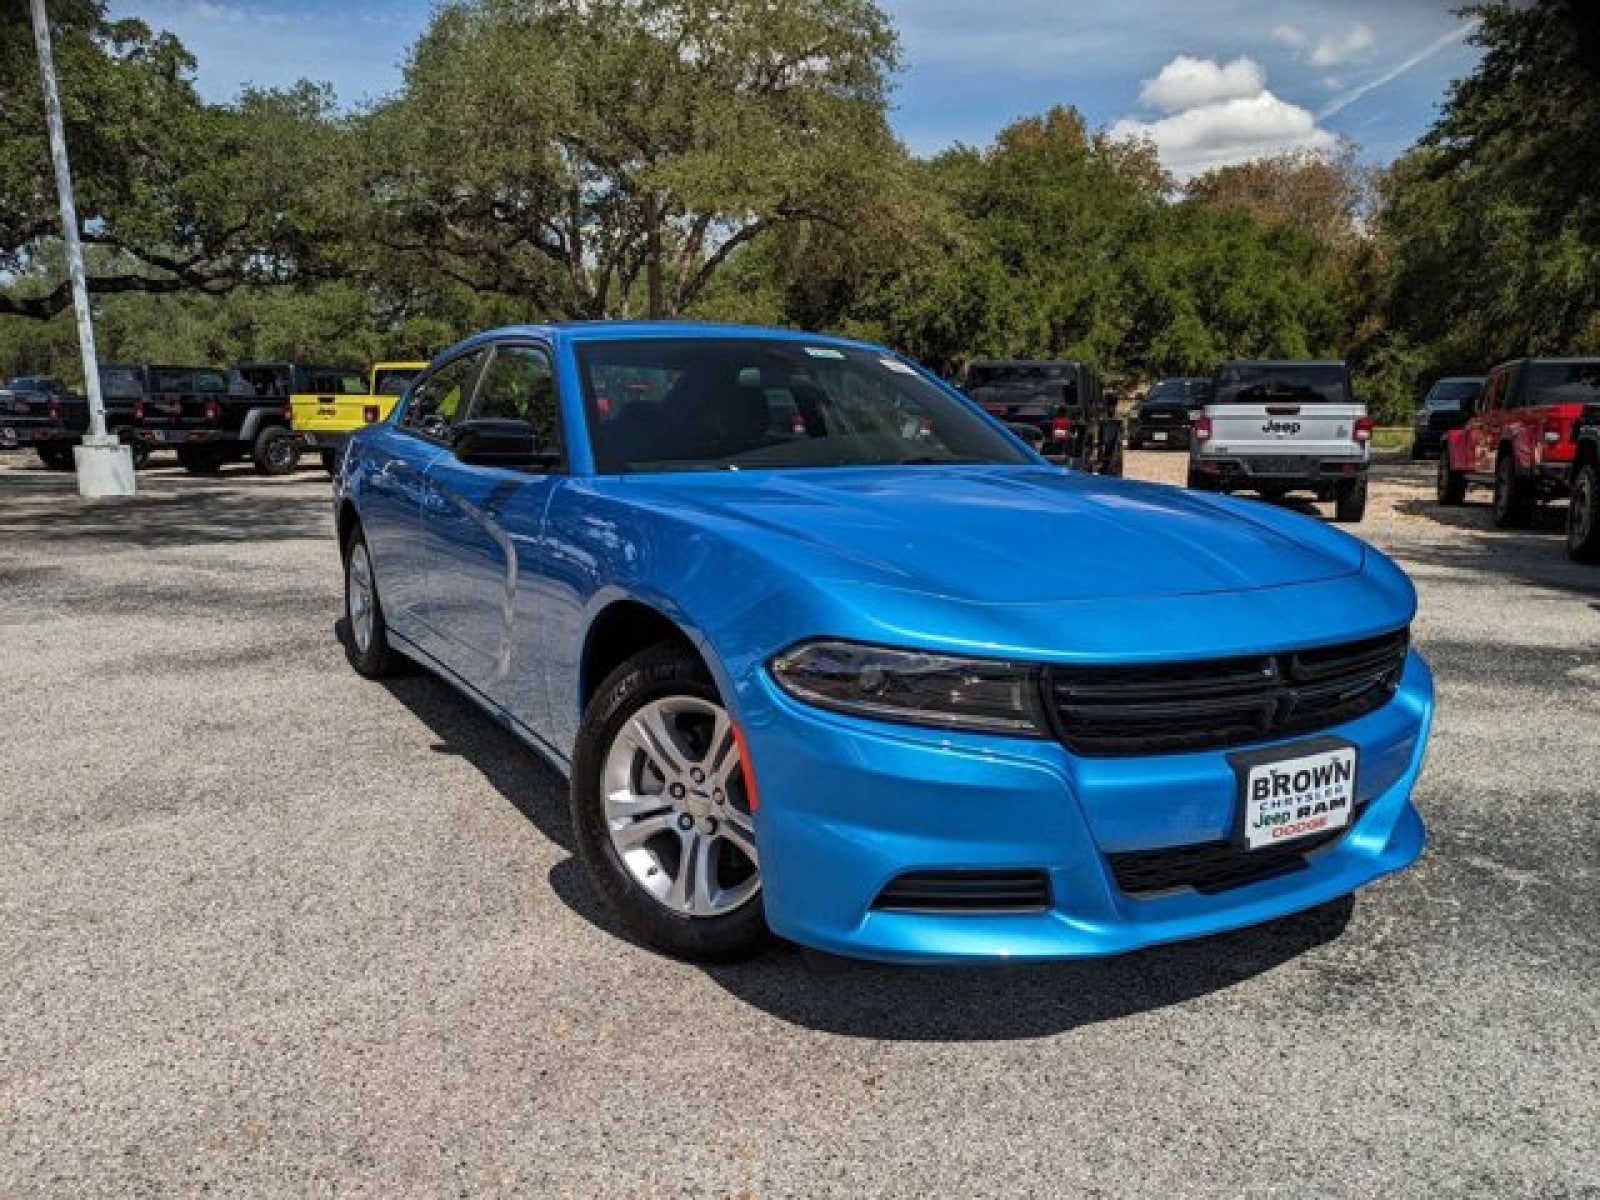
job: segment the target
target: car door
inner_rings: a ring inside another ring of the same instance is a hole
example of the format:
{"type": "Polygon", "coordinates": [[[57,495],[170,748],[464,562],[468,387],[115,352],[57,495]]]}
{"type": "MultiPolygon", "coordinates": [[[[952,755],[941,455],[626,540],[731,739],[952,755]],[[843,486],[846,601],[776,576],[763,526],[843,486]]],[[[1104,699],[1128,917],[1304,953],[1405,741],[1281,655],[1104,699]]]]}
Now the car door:
{"type": "Polygon", "coordinates": [[[1479,408],[1468,424],[1469,450],[1469,468],[1474,474],[1491,477],[1494,471],[1500,428],[1503,422],[1503,407],[1509,373],[1503,369],[1494,372],[1485,388],[1479,408]]]}
{"type": "Polygon", "coordinates": [[[536,457],[504,465],[463,461],[455,455],[442,456],[428,469],[422,533],[429,564],[428,621],[447,647],[447,664],[463,679],[535,733],[548,727],[543,662],[535,639],[523,637],[537,621],[537,571],[544,516],[552,490],[565,475],[554,372],[549,348],[536,342],[514,341],[496,344],[480,376],[470,408],[470,428],[487,421],[527,423],[534,435],[536,457]]]}
{"type": "Polygon", "coordinates": [[[427,469],[437,460],[450,454],[450,433],[458,418],[465,415],[464,398],[469,396],[488,354],[481,347],[440,363],[415,383],[395,424],[380,434],[376,450],[360,468],[361,514],[387,622],[401,636],[436,657],[439,648],[426,613],[428,565],[422,534],[427,469]]]}

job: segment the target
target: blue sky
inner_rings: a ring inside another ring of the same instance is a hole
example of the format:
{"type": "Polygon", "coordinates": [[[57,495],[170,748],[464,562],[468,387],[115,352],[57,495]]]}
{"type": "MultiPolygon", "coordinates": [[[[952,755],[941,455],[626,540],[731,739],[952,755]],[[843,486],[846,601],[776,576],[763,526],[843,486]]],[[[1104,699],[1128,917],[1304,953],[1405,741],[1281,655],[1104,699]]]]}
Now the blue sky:
{"type": "MultiPolygon", "coordinates": [[[[894,125],[905,143],[922,154],[956,143],[985,145],[1006,122],[1063,103],[1078,107],[1093,125],[1154,137],[1168,167],[1183,176],[1220,164],[1291,148],[1327,148],[1341,135],[1355,139],[1368,159],[1383,163],[1401,152],[1430,124],[1450,80],[1470,72],[1477,58],[1451,0],[1068,0],[880,0],[900,29],[904,62],[895,93],[894,125]]],[[[333,83],[343,104],[354,105],[395,90],[408,46],[428,21],[429,0],[142,0],[113,0],[112,10],[176,32],[199,58],[198,84],[208,99],[227,100],[247,81],[272,87],[303,77],[333,83]]]]}

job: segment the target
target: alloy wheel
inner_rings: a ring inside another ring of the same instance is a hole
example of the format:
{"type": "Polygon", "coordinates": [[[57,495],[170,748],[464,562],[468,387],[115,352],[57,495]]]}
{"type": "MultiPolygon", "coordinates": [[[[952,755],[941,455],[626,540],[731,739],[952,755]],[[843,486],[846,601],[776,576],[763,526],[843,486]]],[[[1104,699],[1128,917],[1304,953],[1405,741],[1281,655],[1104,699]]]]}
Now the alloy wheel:
{"type": "Polygon", "coordinates": [[[364,654],[371,648],[374,630],[374,593],[370,561],[364,541],[357,539],[351,548],[348,561],[347,607],[352,636],[359,651],[364,654]]]}
{"type": "Polygon", "coordinates": [[[612,849],[634,880],[659,903],[678,916],[701,918],[724,916],[749,902],[760,891],[760,871],[738,740],[727,712],[713,701],[676,694],[650,702],[635,712],[616,734],[606,752],[601,781],[605,825],[612,849]]]}

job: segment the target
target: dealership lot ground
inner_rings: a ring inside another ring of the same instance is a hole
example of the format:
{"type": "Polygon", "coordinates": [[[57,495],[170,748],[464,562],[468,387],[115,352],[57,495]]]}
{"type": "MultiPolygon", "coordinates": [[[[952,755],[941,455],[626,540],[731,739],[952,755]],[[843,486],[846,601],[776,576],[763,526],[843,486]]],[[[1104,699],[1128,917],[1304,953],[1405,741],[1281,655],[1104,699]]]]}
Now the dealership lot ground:
{"type": "MultiPolygon", "coordinates": [[[[1485,505],[1436,512],[1429,466],[1382,466],[1363,534],[1404,563],[1423,596],[1416,634],[1439,677],[1440,714],[1419,798],[1434,839],[1422,864],[1344,904],[1218,939],[1099,962],[987,971],[911,971],[837,961],[786,948],[751,964],[707,970],[662,959],[622,940],[573,861],[562,782],[446,687],[422,675],[370,685],[347,669],[333,632],[341,598],[325,478],[146,472],[136,502],[80,502],[71,481],[13,454],[0,471],[0,1195],[330,1194],[885,1195],[1600,1194],[1600,572],[1568,564],[1555,527],[1515,536],[1492,530],[1485,505]]],[[[1134,455],[1129,474],[1176,479],[1183,456],[1134,455]]]]}

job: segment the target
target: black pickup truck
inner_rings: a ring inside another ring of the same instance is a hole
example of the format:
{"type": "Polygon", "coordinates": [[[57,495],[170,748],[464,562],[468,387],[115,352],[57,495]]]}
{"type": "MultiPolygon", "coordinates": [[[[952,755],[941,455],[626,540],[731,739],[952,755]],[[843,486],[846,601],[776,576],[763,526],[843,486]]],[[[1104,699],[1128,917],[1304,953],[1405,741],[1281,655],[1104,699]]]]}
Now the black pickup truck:
{"type": "Polygon", "coordinates": [[[1572,431],[1575,453],[1571,468],[1567,536],[1568,555],[1575,561],[1600,566],[1600,405],[1587,405],[1572,431]]]}
{"type": "MultiPolygon", "coordinates": [[[[290,430],[290,396],[325,381],[330,372],[342,377],[348,370],[276,362],[240,363],[227,372],[211,368],[151,368],[152,397],[145,405],[137,435],[147,446],[174,446],[181,466],[192,474],[213,474],[232,461],[248,457],[260,475],[282,475],[294,471],[301,451],[290,430]]],[[[355,378],[365,387],[360,371],[355,369],[355,378]]]]}
{"type": "Polygon", "coordinates": [[[964,381],[964,391],[991,415],[1014,426],[1028,425],[1038,429],[1043,438],[1042,453],[1071,467],[1100,474],[1121,475],[1123,467],[1122,426],[1094,368],[1082,362],[1062,360],[987,360],[970,363],[964,381]]]}
{"type": "MultiPolygon", "coordinates": [[[[66,387],[59,379],[47,376],[27,376],[14,379],[0,390],[0,449],[32,447],[48,468],[65,471],[74,469],[73,448],[90,428],[88,399],[66,387]]],[[[131,443],[135,467],[142,467],[148,459],[148,450],[133,440],[132,433],[139,420],[141,394],[128,390],[124,373],[126,368],[107,366],[100,369],[107,433],[131,443]]]]}

